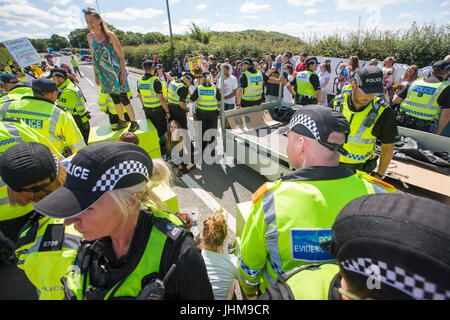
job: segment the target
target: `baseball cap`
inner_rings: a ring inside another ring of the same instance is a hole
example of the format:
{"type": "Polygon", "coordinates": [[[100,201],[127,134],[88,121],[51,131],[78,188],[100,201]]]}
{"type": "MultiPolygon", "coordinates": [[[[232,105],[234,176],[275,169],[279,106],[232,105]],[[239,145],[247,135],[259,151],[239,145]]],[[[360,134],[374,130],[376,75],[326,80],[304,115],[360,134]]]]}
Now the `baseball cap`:
{"type": "Polygon", "coordinates": [[[33,92],[46,93],[57,91],[61,93],[62,92],[58,87],[56,83],[53,80],[44,78],[38,78],[32,82],[32,88],[33,92]]]}
{"type": "Polygon", "coordinates": [[[307,59],[306,59],[305,63],[307,66],[313,64],[319,64],[319,62],[316,57],[311,57],[307,59]]]}
{"type": "Polygon", "coordinates": [[[350,126],[347,120],[340,112],[324,106],[318,105],[309,105],[300,107],[291,118],[288,127],[283,130],[280,130],[280,133],[284,133],[288,131],[292,131],[303,136],[317,140],[319,143],[333,151],[338,151],[343,154],[348,153],[343,149],[342,145],[331,143],[327,141],[330,133],[334,131],[341,132],[348,135],[350,131],[350,126]]]}
{"type": "Polygon", "coordinates": [[[100,200],[105,193],[109,191],[134,186],[144,181],[148,181],[152,174],[153,165],[152,160],[146,151],[140,147],[132,143],[116,141],[105,141],[89,145],[77,152],[68,166],[66,179],[64,185],[33,206],[36,211],[44,215],[55,218],[70,218],[80,214],[100,200]]]}
{"type": "Polygon", "coordinates": [[[24,142],[13,145],[0,154],[0,174],[3,181],[15,192],[23,192],[25,187],[50,178],[51,182],[46,185],[31,189],[27,188],[26,190],[32,192],[37,192],[52,183],[59,173],[59,163],[58,159],[50,150],[47,146],[36,142],[24,142]]]}
{"type": "Polygon", "coordinates": [[[383,72],[380,68],[373,66],[365,66],[365,67],[357,69],[354,76],[354,80],[357,85],[365,94],[382,93],[384,92],[383,83],[383,72]]]}
{"type": "Polygon", "coordinates": [[[441,60],[433,64],[433,71],[440,72],[444,72],[450,69],[450,61],[441,60]]]}
{"type": "Polygon", "coordinates": [[[146,69],[150,69],[153,68],[154,64],[152,60],[145,60],[143,63],[143,67],[146,69]]]}
{"type": "Polygon", "coordinates": [[[242,60],[242,64],[247,64],[251,66],[253,65],[253,59],[249,58],[245,58],[242,60]]]}
{"type": "Polygon", "coordinates": [[[61,77],[65,79],[67,79],[67,72],[63,69],[58,68],[54,68],[52,69],[51,69],[50,73],[50,77],[57,76],[61,77]]]}
{"type": "Polygon", "coordinates": [[[191,74],[188,72],[187,72],[182,75],[187,78],[188,78],[188,80],[192,83],[193,83],[194,79],[192,75],[193,74],[191,74]]]}
{"type": "Polygon", "coordinates": [[[450,299],[450,230],[449,207],[436,201],[408,194],[390,193],[363,196],[350,202],[341,210],[332,227],[332,237],[330,241],[321,244],[322,248],[329,252],[336,257],[341,268],[345,269],[353,278],[366,283],[368,278],[379,280],[383,296],[388,299],[450,299]]]}
{"type": "Polygon", "coordinates": [[[157,64],[156,69],[161,69],[165,67],[161,64],[157,64]]]}
{"type": "Polygon", "coordinates": [[[211,75],[211,73],[209,72],[202,72],[201,77],[204,78],[205,78],[211,75]]]}
{"type": "Polygon", "coordinates": [[[1,74],[0,80],[1,82],[6,83],[17,83],[18,81],[17,77],[14,74],[6,73],[2,75],[1,74]]]}

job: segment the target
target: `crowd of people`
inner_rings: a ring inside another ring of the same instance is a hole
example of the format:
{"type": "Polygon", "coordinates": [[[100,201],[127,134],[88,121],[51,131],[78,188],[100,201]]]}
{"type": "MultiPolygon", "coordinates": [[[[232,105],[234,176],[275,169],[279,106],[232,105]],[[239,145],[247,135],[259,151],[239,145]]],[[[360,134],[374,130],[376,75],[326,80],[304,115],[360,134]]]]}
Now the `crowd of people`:
{"type": "Polygon", "coordinates": [[[108,114],[113,131],[124,130],[119,140],[89,144],[90,118],[76,73],[82,76],[76,62],[52,68],[43,64],[41,72],[31,84],[22,81],[26,70],[16,65],[9,74],[0,63],[2,98],[0,105],[0,242],[5,256],[0,263],[15,263],[37,290],[37,298],[78,300],[119,299],[159,300],[164,299],[228,299],[237,281],[245,299],[321,299],[325,300],[368,299],[450,299],[450,224],[447,205],[423,198],[397,193],[394,187],[383,181],[398,135],[397,124],[444,135],[450,119],[450,87],[447,80],[450,70],[450,57],[435,63],[429,77],[417,79],[417,66],[410,66],[401,79],[394,79],[394,57],[387,58],[379,69],[377,60],[362,68],[356,55],[338,67],[338,95],[331,100],[324,90],[330,80],[330,64],[304,54],[297,57],[288,51],[261,61],[246,57],[232,65],[228,59],[220,64],[214,56],[200,57],[201,65],[192,67],[187,56],[182,63],[177,59],[171,72],[166,72],[157,57],[144,57],[142,64],[144,74],[137,82],[138,95],[145,114],[157,130],[163,159],[152,159],[140,145],[136,132],[139,128],[131,102],[124,57],[119,41],[95,9],[89,8],[82,10],[90,31],[88,39],[93,58],[95,81],[99,88],[99,107],[108,114]],[[293,172],[276,181],[264,183],[252,196],[252,206],[235,255],[227,253],[223,246],[228,233],[226,216],[218,211],[205,219],[199,244],[192,236],[189,214],[164,212],[165,204],[152,187],[161,184],[170,185],[174,167],[181,175],[195,168],[193,143],[188,131],[187,113],[193,110],[194,118],[201,126],[201,141],[195,141],[202,153],[215,154],[216,137],[208,137],[208,131],[217,130],[221,99],[224,103],[224,112],[279,101],[280,93],[282,99],[298,106],[287,121],[287,155],[293,172]],[[380,156],[374,152],[376,140],[381,140],[380,156]]]}

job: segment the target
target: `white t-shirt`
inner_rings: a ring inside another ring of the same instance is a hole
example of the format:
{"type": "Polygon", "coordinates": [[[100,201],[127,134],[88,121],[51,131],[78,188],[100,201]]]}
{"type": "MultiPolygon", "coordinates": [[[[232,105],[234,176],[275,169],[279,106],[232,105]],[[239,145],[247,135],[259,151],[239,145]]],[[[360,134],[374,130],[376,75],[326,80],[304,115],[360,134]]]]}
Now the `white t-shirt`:
{"type": "Polygon", "coordinates": [[[323,72],[319,72],[318,74],[320,82],[321,90],[326,92],[327,88],[326,89],[325,85],[324,85],[327,79],[330,79],[330,75],[327,70],[323,72]]]}
{"type": "Polygon", "coordinates": [[[201,252],[206,266],[208,275],[213,291],[216,300],[226,300],[233,281],[234,279],[238,279],[239,275],[237,265],[237,256],[226,253],[219,253],[207,250],[202,250],[201,252]]]}
{"type": "MultiPolygon", "coordinates": [[[[222,96],[224,97],[231,94],[234,90],[238,88],[238,83],[237,78],[230,74],[229,78],[224,80],[224,91],[222,96]]],[[[235,98],[236,96],[232,97],[232,98],[224,100],[225,105],[226,104],[235,104],[235,98]]],[[[222,79],[218,78],[217,82],[217,86],[220,90],[221,86],[221,80],[222,79]]]]}
{"type": "MultiPolygon", "coordinates": [[[[283,101],[286,102],[292,102],[292,99],[293,97],[291,93],[287,88],[287,86],[284,86],[283,89],[283,101]]],[[[290,83],[294,78],[294,76],[290,74],[288,74],[288,83],[290,83]]]]}

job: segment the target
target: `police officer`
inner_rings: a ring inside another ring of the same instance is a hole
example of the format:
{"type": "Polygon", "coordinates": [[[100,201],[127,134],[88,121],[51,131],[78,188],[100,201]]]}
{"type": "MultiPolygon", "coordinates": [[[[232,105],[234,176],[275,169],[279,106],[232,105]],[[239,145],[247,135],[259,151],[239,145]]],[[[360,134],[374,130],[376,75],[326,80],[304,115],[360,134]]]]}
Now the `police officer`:
{"type": "Polygon", "coordinates": [[[181,128],[187,130],[187,113],[189,112],[189,108],[187,107],[186,103],[189,93],[189,87],[193,85],[194,81],[193,76],[189,73],[184,73],[179,80],[174,80],[169,84],[168,91],[168,106],[171,120],[175,120],[179,123],[181,128]]]}
{"type": "MultiPolygon", "coordinates": [[[[98,89],[98,102],[100,110],[108,115],[109,121],[111,125],[116,124],[118,123],[119,119],[115,105],[109,94],[101,92],[101,86],[99,86],[98,89]]],[[[126,110],[125,108],[124,111],[124,116],[126,121],[130,121],[130,119],[126,110]]],[[[131,91],[129,92],[129,96],[130,98],[131,91]]]]}
{"type": "Polygon", "coordinates": [[[14,117],[22,119],[26,124],[37,131],[51,142],[63,156],[67,156],[76,152],[86,146],[83,137],[72,116],[65,108],[55,104],[59,93],[61,93],[56,84],[53,80],[43,78],[39,78],[32,82],[33,97],[25,96],[19,101],[9,101],[3,104],[0,112],[0,116],[7,117],[14,117]]]}
{"type": "Polygon", "coordinates": [[[320,243],[331,237],[331,227],[338,213],[349,201],[366,194],[393,192],[394,188],[364,173],[355,174],[345,166],[339,166],[339,155],[346,152],[342,147],[350,130],[349,123],[343,115],[327,107],[315,105],[301,107],[292,117],[289,124],[287,154],[291,166],[297,170],[272,183],[265,183],[252,197],[253,205],[243,231],[239,253],[239,267],[240,283],[247,297],[254,297],[258,291],[264,292],[267,287],[274,284],[279,276],[296,267],[316,262],[333,261],[334,257],[320,249],[320,243]]]}
{"type": "MultiPolygon", "coordinates": [[[[54,146],[44,137],[36,131],[28,126],[19,119],[9,118],[0,118],[0,154],[4,152],[9,148],[19,143],[26,142],[37,142],[46,145],[59,159],[61,156],[54,146]]],[[[10,205],[6,184],[0,179],[0,232],[4,234],[11,242],[15,243],[18,237],[20,230],[31,215],[32,209],[31,204],[26,206],[14,207],[10,205]]]]}
{"type": "MultiPolygon", "coordinates": [[[[81,235],[76,230],[69,226],[65,227],[62,219],[54,219],[32,212],[30,219],[24,224],[17,241],[15,253],[18,260],[16,265],[24,271],[29,280],[37,289],[39,300],[61,300],[65,295],[59,279],[65,275],[69,267],[73,265],[81,239],[81,235]]],[[[44,198],[63,184],[66,174],[66,170],[60,163],[57,156],[53,154],[47,146],[36,142],[24,142],[12,146],[0,155],[0,174],[2,179],[8,187],[8,192],[11,196],[10,201],[11,205],[27,206],[44,198]]]]}
{"type": "Polygon", "coordinates": [[[332,240],[322,246],[336,257],[338,264],[311,265],[293,270],[282,276],[279,282],[275,286],[268,289],[261,299],[334,300],[360,300],[371,299],[394,300],[450,300],[450,283],[449,279],[450,263],[448,252],[450,241],[448,206],[432,200],[405,194],[394,193],[363,196],[350,202],[342,209],[332,227],[332,240]],[[423,215],[424,211],[430,214],[423,215]]]}
{"type": "Polygon", "coordinates": [[[79,249],[78,255],[73,267],[63,280],[66,299],[89,299],[213,299],[213,294],[203,259],[200,252],[195,246],[190,233],[177,216],[159,211],[158,206],[148,207],[149,193],[153,195],[152,200],[158,199],[158,195],[152,193],[146,183],[155,183],[153,176],[159,176],[170,169],[162,160],[152,161],[147,152],[136,145],[130,143],[114,141],[107,141],[89,145],[76,154],[69,165],[67,177],[63,186],[33,206],[35,210],[47,216],[65,219],[65,225],[74,224],[75,228],[82,233],[84,239],[79,249]],[[109,173],[120,169],[120,175],[109,173]]]}
{"type": "Polygon", "coordinates": [[[149,60],[143,61],[143,66],[145,73],[137,82],[137,88],[139,97],[143,106],[145,115],[147,119],[151,120],[151,121],[157,130],[159,139],[166,134],[168,125],[167,121],[170,117],[169,109],[165,98],[163,94],[163,87],[161,82],[155,73],[155,67],[153,61],[149,60]]]}
{"type": "Polygon", "coordinates": [[[262,101],[263,95],[263,83],[269,81],[269,77],[261,72],[260,70],[256,70],[253,65],[253,60],[249,58],[245,58],[242,62],[242,71],[241,75],[239,79],[239,86],[237,90],[236,97],[236,108],[238,109],[251,106],[260,105],[262,101]]]}
{"type": "Polygon", "coordinates": [[[13,74],[17,76],[17,79],[21,82],[25,82],[26,80],[26,73],[27,73],[25,69],[20,67],[20,65],[15,61],[13,61],[13,63],[11,67],[10,67],[13,74]]]}
{"type": "Polygon", "coordinates": [[[397,94],[394,98],[393,103],[398,105],[401,101],[400,110],[397,119],[399,125],[405,127],[427,132],[431,132],[439,135],[450,121],[450,87],[449,83],[445,81],[450,73],[450,61],[441,60],[435,63],[430,76],[426,78],[421,78],[416,80],[397,94]],[[438,120],[440,125],[435,125],[438,120]]]}
{"type": "Polygon", "coordinates": [[[318,69],[319,62],[316,57],[311,57],[305,60],[306,70],[301,72],[297,73],[296,77],[287,85],[288,90],[290,91],[295,98],[296,104],[303,105],[316,104],[320,103],[321,95],[320,81],[318,76],[316,73],[317,67],[318,69]]]}
{"type": "Polygon", "coordinates": [[[0,76],[9,73],[5,70],[5,66],[1,61],[0,63],[0,76]]]}
{"type": "Polygon", "coordinates": [[[330,102],[330,106],[344,115],[350,123],[350,133],[344,149],[348,152],[340,157],[340,162],[355,171],[358,170],[373,174],[380,179],[383,179],[389,164],[393,156],[395,142],[399,141],[399,136],[394,112],[382,98],[376,96],[377,93],[383,93],[383,74],[380,68],[369,66],[357,69],[354,77],[351,81],[352,91],[337,96],[330,102]],[[377,139],[381,140],[381,150],[379,163],[377,171],[373,172],[377,165],[378,156],[374,154],[374,150],[377,139]]]}
{"type": "Polygon", "coordinates": [[[83,78],[83,77],[79,69],[78,62],[72,54],[70,62],[73,68],[75,75],[78,72],[81,78],[83,78]]]}
{"type": "Polygon", "coordinates": [[[62,69],[55,68],[50,71],[50,77],[54,80],[58,87],[62,92],[58,98],[58,104],[66,108],[72,115],[79,129],[83,136],[85,142],[88,144],[90,128],[89,120],[91,117],[90,112],[86,108],[85,104],[85,100],[82,94],[80,89],[71,82],[67,75],[66,71],[62,69]]]}
{"type": "Polygon", "coordinates": [[[28,95],[32,95],[32,91],[30,83],[19,82],[16,76],[12,74],[7,73],[0,76],[0,88],[6,93],[2,96],[2,100],[0,103],[3,103],[9,100],[20,100],[23,96],[28,95]]]}
{"type": "MultiPolygon", "coordinates": [[[[217,88],[212,82],[212,76],[210,72],[202,72],[200,79],[200,83],[189,99],[191,103],[197,103],[196,117],[198,121],[201,121],[202,153],[208,145],[209,137],[205,137],[206,132],[211,129],[217,130],[218,116],[218,110],[221,97],[220,91],[217,88]]],[[[214,134],[211,138],[211,144],[214,146],[212,150],[212,155],[215,156],[214,148],[217,143],[214,134]]]]}

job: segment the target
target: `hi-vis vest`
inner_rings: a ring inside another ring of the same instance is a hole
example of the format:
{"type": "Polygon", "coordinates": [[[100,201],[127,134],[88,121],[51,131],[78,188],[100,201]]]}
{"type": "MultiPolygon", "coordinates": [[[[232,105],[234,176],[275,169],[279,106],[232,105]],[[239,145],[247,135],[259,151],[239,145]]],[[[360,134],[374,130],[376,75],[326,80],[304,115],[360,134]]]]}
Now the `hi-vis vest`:
{"type": "Polygon", "coordinates": [[[58,88],[63,91],[58,99],[58,104],[66,108],[72,115],[77,123],[85,123],[89,121],[86,115],[85,101],[80,89],[73,84],[70,79],[68,79],[58,88]]]}
{"type": "MultiPolygon", "coordinates": [[[[104,299],[108,300],[121,297],[134,298],[138,297],[143,287],[143,278],[154,273],[158,274],[164,247],[166,241],[174,241],[172,236],[177,237],[183,232],[181,225],[183,224],[175,215],[162,212],[153,212],[153,225],[147,245],[143,255],[137,266],[126,278],[115,285],[105,294],[104,299]]],[[[86,256],[80,255],[81,259],[77,258],[72,269],[67,274],[65,278],[65,298],[72,300],[82,300],[86,299],[85,292],[91,286],[90,281],[89,270],[84,268],[83,263],[86,256]]]]}
{"type": "MultiPolygon", "coordinates": [[[[18,143],[27,142],[38,142],[48,146],[54,155],[60,159],[61,155],[49,141],[37,132],[29,127],[24,123],[17,119],[9,119],[5,118],[0,120],[0,153],[4,152],[8,148],[18,143]]],[[[31,203],[24,207],[17,206],[13,207],[10,206],[7,191],[7,187],[0,177],[0,221],[11,220],[28,214],[33,211],[31,203]]]]}
{"type": "Polygon", "coordinates": [[[450,84],[447,82],[430,83],[423,80],[426,78],[421,78],[412,83],[408,91],[406,99],[403,100],[400,106],[400,110],[413,117],[424,120],[434,120],[439,118],[440,112],[440,107],[437,103],[438,98],[443,91],[450,84]]]}
{"type": "Polygon", "coordinates": [[[379,193],[394,192],[395,188],[365,173],[359,172],[340,179],[311,181],[285,180],[281,179],[275,182],[264,184],[252,197],[253,205],[247,221],[243,230],[239,252],[239,271],[240,283],[245,293],[250,294],[256,292],[259,288],[263,294],[267,287],[275,284],[277,277],[294,268],[313,263],[335,262],[335,258],[329,253],[322,250],[320,243],[330,240],[332,235],[331,228],[338,213],[350,201],[364,195],[379,193]],[[336,192],[336,190],[345,190],[345,192],[336,192]]]}
{"type": "Polygon", "coordinates": [[[211,111],[218,110],[218,102],[216,98],[216,94],[217,88],[213,83],[210,87],[204,87],[206,86],[199,85],[197,89],[198,93],[197,108],[203,110],[211,111]]]}
{"type": "MultiPolygon", "coordinates": [[[[26,70],[23,68],[18,69],[14,67],[11,67],[11,71],[15,74],[16,74],[16,76],[20,74],[26,75],[24,74],[26,74],[26,70]]],[[[25,82],[26,81],[26,77],[25,76],[21,77],[23,76],[19,77],[16,78],[21,82],[25,82]]]]}
{"type": "Polygon", "coordinates": [[[258,69],[256,73],[251,73],[247,70],[242,73],[246,76],[247,80],[247,86],[243,91],[242,99],[248,101],[257,101],[261,99],[262,99],[263,89],[263,76],[261,72],[258,69]]]}
{"type": "Polygon", "coordinates": [[[19,101],[12,101],[4,103],[0,111],[0,116],[4,116],[10,118],[20,118],[30,127],[34,129],[50,141],[61,154],[65,155],[65,148],[67,147],[74,153],[86,146],[80,131],[77,126],[74,119],[71,114],[62,107],[47,101],[25,96],[19,101]]]}
{"type": "Polygon", "coordinates": [[[72,59],[70,60],[72,67],[76,68],[74,67],[78,67],[78,61],[76,59],[72,59]]]}
{"type": "Polygon", "coordinates": [[[155,91],[154,86],[155,80],[160,80],[155,76],[153,76],[149,79],[145,80],[144,81],[142,76],[139,80],[138,85],[139,91],[141,95],[144,108],[155,108],[163,106],[158,96],[155,91]]]}
{"type": "Polygon", "coordinates": [[[337,280],[341,279],[336,277],[339,273],[339,266],[335,264],[322,264],[320,265],[314,264],[304,266],[295,268],[278,277],[276,285],[267,288],[267,293],[270,294],[271,300],[327,300],[331,297],[333,297],[332,286],[336,282],[335,277],[337,280]]]}
{"type": "Polygon", "coordinates": [[[348,104],[348,99],[351,99],[350,93],[346,93],[336,97],[333,105],[334,109],[342,113],[349,122],[350,124],[350,133],[346,142],[343,147],[349,153],[340,156],[340,162],[344,163],[353,164],[365,163],[369,159],[372,157],[374,150],[376,141],[376,137],[372,135],[372,130],[375,124],[385,109],[389,107],[381,98],[377,97],[361,112],[354,112],[349,109],[348,104]]]}
{"type": "Polygon", "coordinates": [[[78,248],[82,239],[82,235],[75,230],[73,225],[65,227],[63,219],[54,219],[35,214],[27,223],[23,228],[19,237],[15,253],[18,259],[17,266],[24,271],[30,281],[37,289],[40,300],[62,300],[64,297],[64,288],[61,283],[60,279],[64,276],[73,265],[76,257],[78,248]]]}
{"type": "Polygon", "coordinates": [[[4,103],[13,100],[17,101],[21,99],[24,96],[33,96],[32,88],[28,86],[24,85],[19,85],[8,92],[0,98],[0,107],[4,103]]]}
{"type": "MultiPolygon", "coordinates": [[[[100,111],[114,115],[117,115],[117,111],[114,103],[109,94],[101,92],[101,86],[99,86],[98,89],[98,102],[100,110],[100,111]]],[[[132,91],[131,90],[127,92],[127,96],[131,99],[132,95],[132,91]]],[[[123,108],[123,109],[124,114],[128,113],[127,112],[125,108],[123,108]]]]}
{"type": "Polygon", "coordinates": [[[168,89],[168,103],[177,104],[179,105],[180,103],[180,96],[178,95],[178,91],[182,86],[187,87],[185,83],[180,80],[172,80],[174,81],[170,82],[168,89]]]}
{"type": "Polygon", "coordinates": [[[296,77],[297,87],[297,92],[298,96],[305,96],[311,98],[316,98],[316,91],[310,81],[311,74],[312,75],[317,73],[308,70],[298,73],[296,77]]]}

